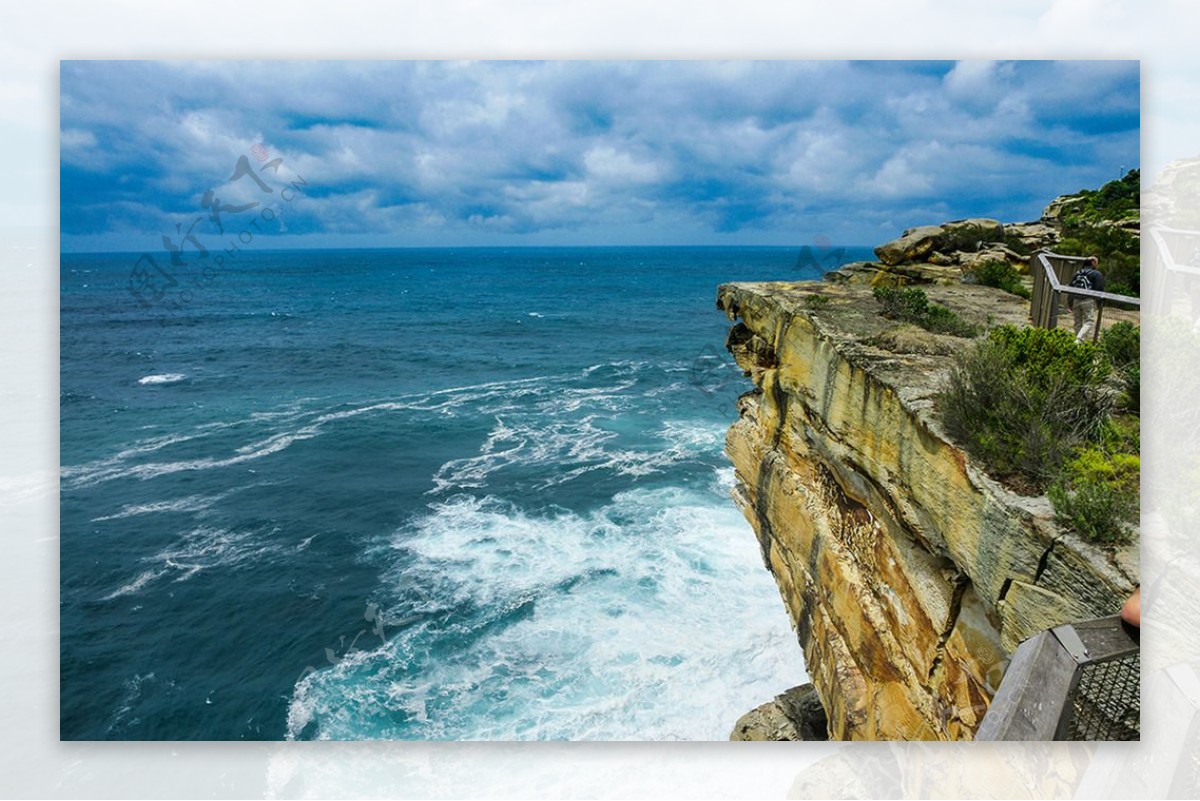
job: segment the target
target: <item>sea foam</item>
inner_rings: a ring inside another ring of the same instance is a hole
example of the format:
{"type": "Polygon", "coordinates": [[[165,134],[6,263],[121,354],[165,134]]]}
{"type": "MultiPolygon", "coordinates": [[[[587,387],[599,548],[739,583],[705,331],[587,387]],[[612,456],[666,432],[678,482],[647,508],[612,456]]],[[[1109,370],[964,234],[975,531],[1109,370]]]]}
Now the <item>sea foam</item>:
{"type": "Polygon", "coordinates": [[[507,739],[726,739],[738,715],[805,678],[799,650],[787,627],[785,610],[760,562],[749,526],[725,499],[712,493],[674,488],[624,491],[590,514],[551,510],[534,513],[500,497],[460,495],[433,505],[429,513],[395,535],[388,593],[394,597],[385,616],[386,637],[298,681],[288,714],[288,738],[507,739]],[[734,607],[709,602],[721,597],[740,599],[734,607]]]}

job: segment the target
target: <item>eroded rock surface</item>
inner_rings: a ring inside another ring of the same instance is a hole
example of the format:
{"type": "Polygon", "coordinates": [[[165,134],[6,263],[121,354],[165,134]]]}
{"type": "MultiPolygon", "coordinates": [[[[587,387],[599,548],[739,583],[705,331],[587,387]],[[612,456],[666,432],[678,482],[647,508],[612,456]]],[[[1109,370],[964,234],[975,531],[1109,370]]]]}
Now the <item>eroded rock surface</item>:
{"type": "MultiPolygon", "coordinates": [[[[942,432],[934,408],[935,395],[954,355],[968,340],[933,334],[881,318],[868,286],[811,282],[726,284],[719,288],[717,304],[736,324],[729,338],[729,349],[757,388],[738,399],[739,417],[727,434],[727,450],[736,470],[735,499],[755,530],[764,562],[779,584],[834,739],[971,739],[1003,674],[1008,654],[1027,636],[1061,623],[1114,614],[1137,581],[1136,545],[1112,553],[1058,531],[1048,499],[1017,495],[989,477],[942,432]]],[[[1028,303],[996,289],[962,284],[924,287],[931,299],[974,321],[1025,324],[1028,303]]]]}
{"type": "Polygon", "coordinates": [[[736,741],[820,741],[828,739],[826,716],[813,684],[806,684],[790,689],[768,702],[749,712],[737,721],[730,739],[736,741]]]}

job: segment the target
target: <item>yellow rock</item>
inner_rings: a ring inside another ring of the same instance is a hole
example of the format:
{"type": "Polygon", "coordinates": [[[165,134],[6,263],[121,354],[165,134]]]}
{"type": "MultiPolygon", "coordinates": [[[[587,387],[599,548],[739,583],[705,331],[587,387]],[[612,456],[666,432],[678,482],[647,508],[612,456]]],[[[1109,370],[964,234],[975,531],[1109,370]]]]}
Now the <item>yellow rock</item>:
{"type": "MultiPolygon", "coordinates": [[[[879,316],[868,287],[845,285],[824,293],[831,302],[813,309],[811,284],[725,284],[718,290],[718,307],[739,323],[729,335],[729,350],[758,388],[739,399],[739,417],[727,434],[727,450],[736,471],[735,500],[751,523],[789,611],[833,739],[972,739],[998,684],[1009,654],[1023,638],[1057,624],[1114,614],[1137,581],[1124,566],[1136,565],[1136,545],[1114,555],[1058,531],[1046,498],[1018,496],[991,479],[942,433],[932,401],[953,354],[967,341],[931,335],[936,341],[890,351],[913,337],[887,334],[895,325],[879,316]]],[[[925,288],[931,298],[970,318],[1025,324],[1029,306],[992,288],[961,285],[925,288]]]]}

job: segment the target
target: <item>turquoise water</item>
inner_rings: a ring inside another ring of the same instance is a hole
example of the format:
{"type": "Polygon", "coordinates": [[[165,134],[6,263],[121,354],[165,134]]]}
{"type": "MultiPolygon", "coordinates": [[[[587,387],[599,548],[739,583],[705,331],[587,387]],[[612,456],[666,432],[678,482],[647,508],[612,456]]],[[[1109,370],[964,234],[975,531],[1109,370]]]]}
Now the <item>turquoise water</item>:
{"type": "Polygon", "coordinates": [[[804,679],[801,655],[751,531],[728,496],[734,477],[721,448],[736,396],[750,387],[721,347],[728,323],[714,307],[716,285],[727,280],[813,279],[819,272],[790,249],[512,249],[244,252],[217,274],[196,281],[184,307],[169,316],[140,306],[126,288],[137,254],[63,255],[61,275],[61,732],[63,739],[725,739],[737,715],[804,679]]]}

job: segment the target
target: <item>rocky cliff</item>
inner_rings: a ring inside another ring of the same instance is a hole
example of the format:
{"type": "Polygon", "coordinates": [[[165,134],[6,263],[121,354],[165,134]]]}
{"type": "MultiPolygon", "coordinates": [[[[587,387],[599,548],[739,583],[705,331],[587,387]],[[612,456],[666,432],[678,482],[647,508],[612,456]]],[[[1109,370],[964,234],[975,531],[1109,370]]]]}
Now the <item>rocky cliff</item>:
{"type": "MultiPolygon", "coordinates": [[[[834,739],[971,739],[1004,672],[1007,656],[1023,638],[1060,623],[1114,614],[1137,581],[1136,545],[1108,551],[1057,529],[1048,499],[1019,495],[991,478],[941,431],[933,399],[954,354],[967,342],[883,319],[867,285],[851,282],[729,284],[719,287],[717,305],[734,323],[726,345],[756,387],[738,400],[739,417],[727,434],[727,451],[737,471],[735,498],[756,531],[764,562],[778,582],[834,739]]],[[[997,289],[948,281],[924,287],[930,298],[977,322],[1026,324],[1028,302],[997,289]]],[[[798,680],[781,676],[781,691],[798,680]]]]}

